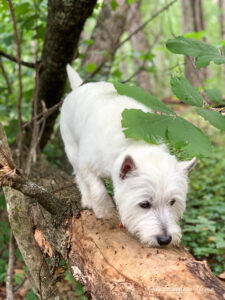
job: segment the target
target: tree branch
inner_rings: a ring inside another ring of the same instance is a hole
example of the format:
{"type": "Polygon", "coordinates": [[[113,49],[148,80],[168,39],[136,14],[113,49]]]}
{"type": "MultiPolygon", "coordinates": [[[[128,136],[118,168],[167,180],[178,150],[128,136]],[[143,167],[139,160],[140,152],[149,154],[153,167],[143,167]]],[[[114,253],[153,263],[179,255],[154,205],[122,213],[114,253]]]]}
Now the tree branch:
{"type": "Polygon", "coordinates": [[[8,268],[6,278],[6,288],[7,300],[12,300],[14,299],[13,290],[13,276],[15,261],[15,242],[16,244],[13,234],[11,230],[10,234],[9,251],[9,255],[8,268]]]}
{"type": "Polygon", "coordinates": [[[19,88],[18,99],[17,108],[18,114],[19,134],[18,140],[19,158],[19,165],[21,168],[22,163],[23,149],[23,127],[21,110],[22,98],[23,91],[22,78],[22,74],[21,55],[21,46],[18,31],[17,27],[15,14],[12,2],[11,0],[8,0],[8,2],[12,19],[14,32],[16,42],[17,46],[17,51],[18,71],[19,88]]]}
{"type": "Polygon", "coordinates": [[[108,62],[118,49],[123,46],[126,42],[130,40],[132,36],[136,34],[152,21],[158,16],[166,10],[178,0],[174,0],[169,3],[169,4],[165,6],[154,14],[146,21],[133,32],[125,39],[121,42],[115,47],[113,53],[109,56],[111,57],[106,57],[104,61],[89,75],[86,77],[82,84],[86,83],[87,82],[99,72],[105,64],[107,62],[108,62]]]}
{"type": "Polygon", "coordinates": [[[3,64],[2,61],[1,56],[0,59],[0,67],[2,71],[3,77],[4,77],[8,87],[9,94],[13,93],[12,92],[12,88],[11,83],[6,72],[3,64]]]}
{"type": "Polygon", "coordinates": [[[18,61],[18,59],[17,58],[6,53],[0,50],[0,56],[4,57],[14,62],[19,63],[24,66],[31,68],[35,69],[33,68],[35,68],[35,64],[36,63],[26,62],[22,60],[18,61]]]}
{"type": "Polygon", "coordinates": [[[8,186],[17,190],[21,192],[25,195],[36,200],[39,204],[51,214],[55,217],[57,217],[58,222],[62,221],[65,213],[68,212],[68,207],[59,199],[52,195],[54,194],[48,192],[44,187],[40,186],[25,178],[20,170],[16,167],[12,161],[3,150],[2,146],[0,146],[0,153],[4,159],[0,159],[0,187],[8,186]]]}

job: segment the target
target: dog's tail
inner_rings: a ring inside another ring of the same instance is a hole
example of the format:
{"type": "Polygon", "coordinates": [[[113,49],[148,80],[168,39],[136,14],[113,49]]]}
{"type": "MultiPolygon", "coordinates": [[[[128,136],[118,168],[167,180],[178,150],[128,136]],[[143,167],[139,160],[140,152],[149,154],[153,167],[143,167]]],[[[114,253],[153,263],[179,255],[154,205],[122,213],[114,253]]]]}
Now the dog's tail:
{"type": "Polygon", "coordinates": [[[66,68],[68,77],[69,79],[70,85],[72,89],[73,90],[80,86],[83,82],[83,81],[80,77],[78,73],[68,64],[67,64],[66,68]]]}

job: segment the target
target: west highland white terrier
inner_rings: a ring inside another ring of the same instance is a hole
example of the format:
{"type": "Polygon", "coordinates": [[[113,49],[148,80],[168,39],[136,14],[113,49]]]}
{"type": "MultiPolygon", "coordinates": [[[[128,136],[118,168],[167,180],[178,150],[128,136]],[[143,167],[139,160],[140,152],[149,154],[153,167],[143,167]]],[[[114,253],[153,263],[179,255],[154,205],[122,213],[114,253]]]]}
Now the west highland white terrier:
{"type": "Polygon", "coordinates": [[[181,236],[181,231],[178,222],[184,213],[188,183],[187,174],[196,163],[196,157],[189,161],[179,162],[176,157],[169,154],[165,145],[151,145],[144,142],[125,138],[121,125],[121,114],[124,109],[140,109],[145,112],[151,112],[148,108],[129,97],[119,95],[112,84],[107,82],[89,83],[82,85],[82,81],[78,74],[68,64],[67,71],[70,83],[73,91],[66,97],[62,107],[60,123],[61,134],[65,145],[65,151],[76,175],[76,181],[82,194],[82,207],[93,210],[97,218],[104,218],[109,216],[114,206],[112,199],[107,192],[102,179],[111,178],[114,188],[114,198],[122,223],[130,233],[137,235],[141,241],[149,246],[159,246],[171,244],[175,245],[179,243],[181,236]]]}

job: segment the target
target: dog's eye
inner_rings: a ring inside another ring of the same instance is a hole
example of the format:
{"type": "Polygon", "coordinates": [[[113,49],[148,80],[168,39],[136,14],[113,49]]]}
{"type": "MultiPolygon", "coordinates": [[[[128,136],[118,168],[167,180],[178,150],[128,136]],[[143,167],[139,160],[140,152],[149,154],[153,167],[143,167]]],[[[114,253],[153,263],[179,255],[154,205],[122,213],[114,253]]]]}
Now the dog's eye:
{"type": "Polygon", "coordinates": [[[151,203],[147,201],[146,201],[139,203],[139,206],[142,208],[148,209],[151,208],[151,203]]]}
{"type": "Polygon", "coordinates": [[[175,204],[176,200],[174,199],[170,201],[170,206],[173,206],[175,204]]]}

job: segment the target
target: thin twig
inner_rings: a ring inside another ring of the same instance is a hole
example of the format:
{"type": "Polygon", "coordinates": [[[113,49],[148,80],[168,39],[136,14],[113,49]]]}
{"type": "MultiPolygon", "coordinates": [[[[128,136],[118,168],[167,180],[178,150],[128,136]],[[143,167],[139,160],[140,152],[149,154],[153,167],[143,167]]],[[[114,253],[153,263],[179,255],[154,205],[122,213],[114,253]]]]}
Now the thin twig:
{"type": "Polygon", "coordinates": [[[17,52],[18,72],[19,87],[18,100],[17,106],[18,114],[19,134],[18,140],[19,158],[19,165],[21,168],[22,163],[23,149],[23,130],[22,115],[21,111],[22,97],[23,90],[22,79],[22,74],[21,55],[21,45],[20,41],[17,27],[15,14],[12,2],[11,0],[8,0],[8,2],[10,10],[13,23],[14,33],[17,46],[17,52]]]}
{"type": "MultiPolygon", "coordinates": [[[[38,119],[42,117],[43,118],[47,118],[49,116],[56,110],[61,106],[64,100],[62,100],[50,108],[38,114],[30,120],[28,122],[24,123],[23,128],[25,128],[30,125],[33,121],[38,119]]],[[[41,122],[44,119],[40,119],[41,122]]]]}
{"type": "Polygon", "coordinates": [[[34,154],[36,150],[36,148],[37,142],[36,144],[39,128],[39,126],[37,120],[37,110],[38,98],[39,80],[39,67],[36,67],[35,85],[35,89],[33,101],[33,107],[34,119],[32,123],[33,124],[32,129],[32,135],[28,153],[27,156],[27,157],[24,170],[25,170],[25,175],[28,176],[30,172],[31,165],[34,154]]]}
{"type": "Polygon", "coordinates": [[[5,70],[1,57],[0,58],[0,66],[3,76],[4,77],[8,88],[9,94],[12,94],[12,88],[11,83],[9,79],[6,71],[5,70]]]}
{"type": "Polygon", "coordinates": [[[15,57],[6,53],[1,50],[0,51],[0,56],[4,57],[14,62],[19,63],[24,66],[31,68],[35,68],[35,63],[27,62],[26,62],[22,60],[18,61],[19,60],[15,57]]]}
{"type": "Polygon", "coordinates": [[[38,273],[39,283],[39,291],[40,299],[43,300],[42,291],[42,283],[41,272],[43,265],[45,261],[44,257],[43,255],[43,259],[38,273]]]}
{"type": "Polygon", "coordinates": [[[106,63],[110,60],[118,49],[123,46],[126,42],[130,40],[132,36],[136,34],[152,21],[159,15],[169,8],[172,5],[176,2],[178,1],[176,0],[174,0],[169,3],[169,4],[165,6],[154,14],[146,21],[133,32],[125,39],[121,42],[114,48],[113,52],[110,56],[105,58],[99,66],[89,75],[87,77],[83,82],[82,84],[84,84],[87,82],[99,72],[105,64],[106,63]]]}
{"type": "Polygon", "coordinates": [[[55,194],[60,192],[71,187],[74,187],[75,186],[75,182],[72,182],[74,183],[70,183],[69,185],[64,185],[63,187],[53,190],[52,193],[55,194]]]}
{"type": "Polygon", "coordinates": [[[116,48],[116,50],[119,48],[125,43],[130,40],[132,36],[136,34],[141,30],[145,28],[146,26],[147,25],[152,21],[159,15],[166,10],[168,10],[168,8],[176,2],[178,1],[176,0],[174,0],[169,3],[169,4],[165,6],[161,9],[155,13],[147,20],[133,32],[125,39],[120,43],[118,45],[116,48]]]}
{"type": "Polygon", "coordinates": [[[15,240],[12,232],[11,230],[10,235],[9,249],[9,253],[8,268],[6,278],[6,290],[7,300],[12,300],[14,299],[13,288],[13,276],[15,261],[15,240]]]}

